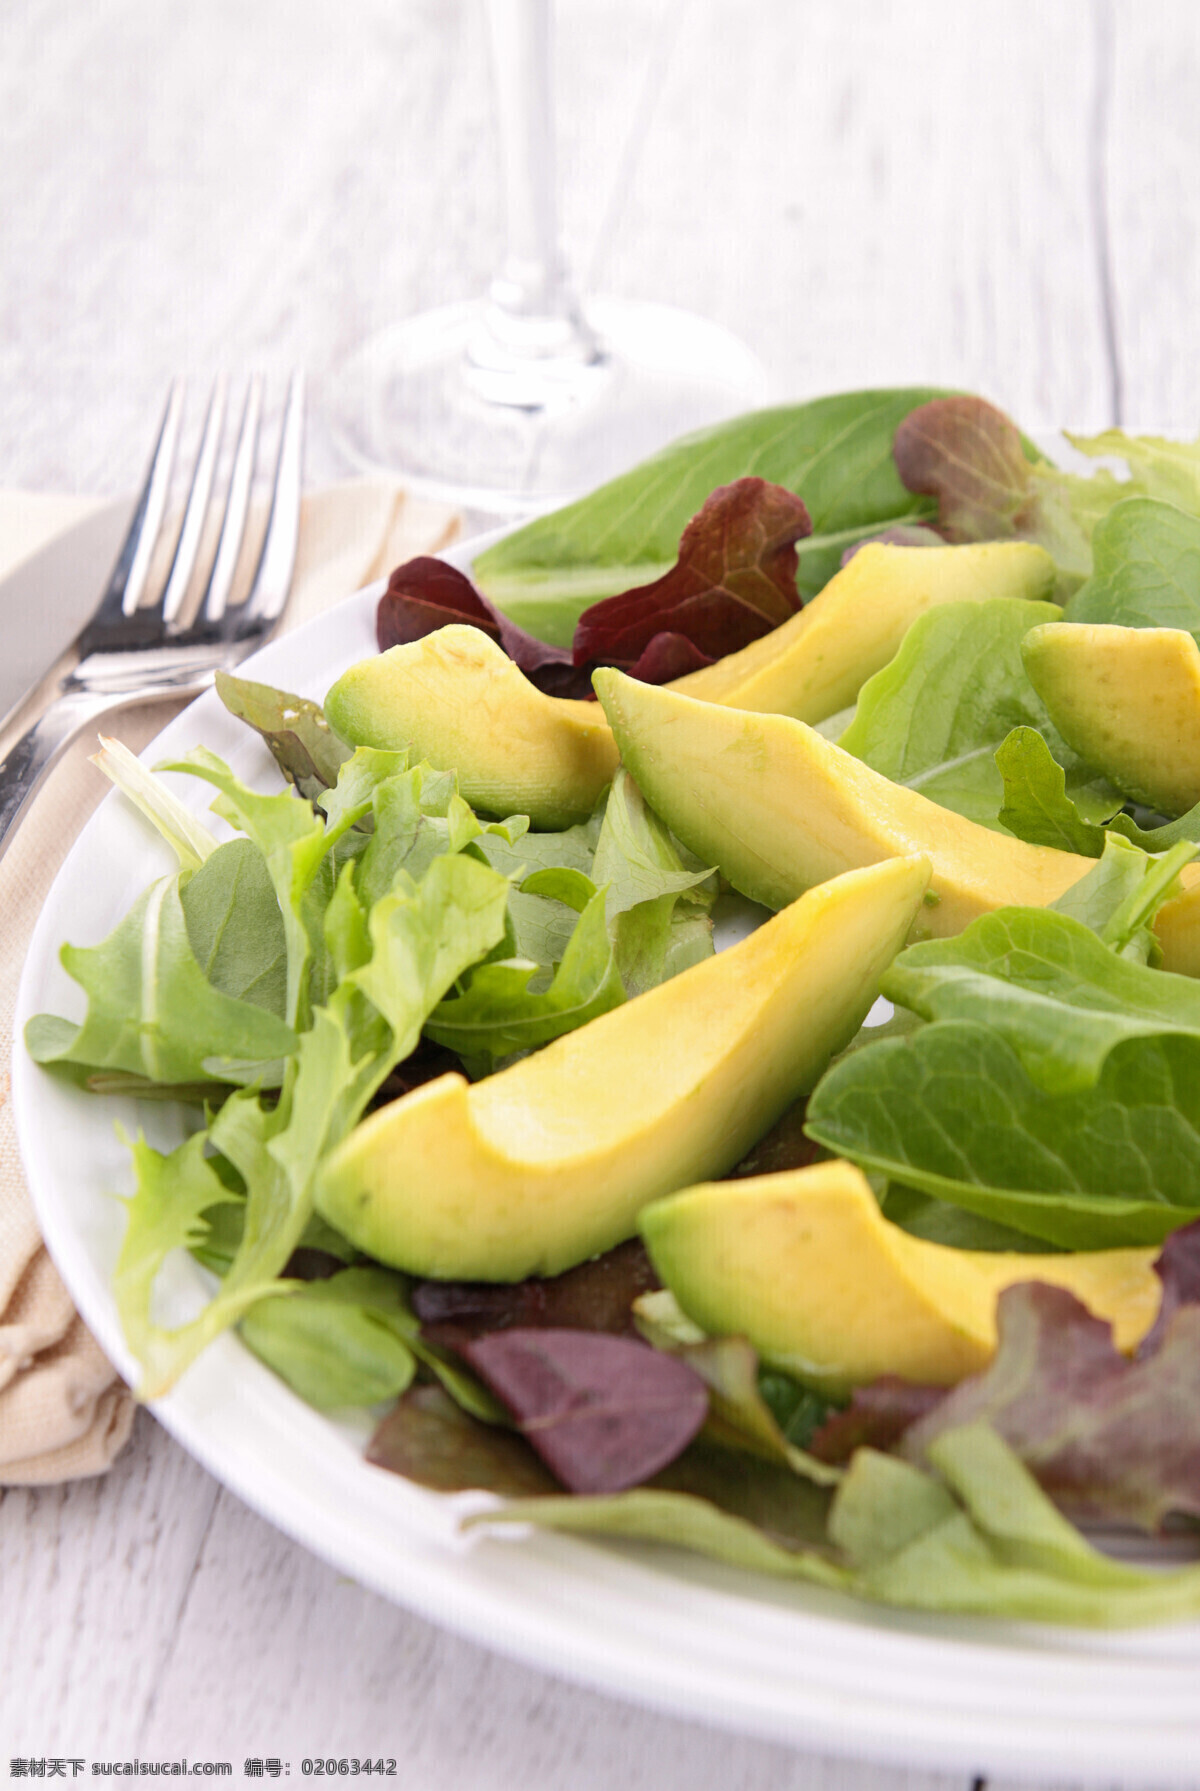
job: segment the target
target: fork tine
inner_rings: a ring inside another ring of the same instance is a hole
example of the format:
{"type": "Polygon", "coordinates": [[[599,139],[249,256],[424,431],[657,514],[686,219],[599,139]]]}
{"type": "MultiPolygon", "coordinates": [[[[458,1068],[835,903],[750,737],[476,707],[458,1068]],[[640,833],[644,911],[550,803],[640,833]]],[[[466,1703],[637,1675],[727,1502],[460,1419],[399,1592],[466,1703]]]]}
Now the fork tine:
{"type": "Polygon", "coordinates": [[[203,433],[184,516],[169,575],[159,605],[162,620],[168,625],[174,621],[184,600],[197,560],[210,500],[220,441],[224,424],[227,384],[225,376],[221,374],[214,383],[210,397],[203,433]]]}
{"type": "Polygon", "coordinates": [[[230,480],[226,509],[215,557],[205,592],[197,614],[196,626],[203,627],[219,622],[224,615],[234,579],[245,530],[257,448],[262,403],[263,383],[261,375],[254,375],[248,383],[230,480]]]}
{"type": "Polygon", "coordinates": [[[163,520],[177,445],[185,389],[183,380],[177,380],[171,385],[145,482],[137,500],[130,526],[97,613],[97,619],[109,615],[132,616],[144,591],[154,549],[163,520]]]}
{"type": "Polygon", "coordinates": [[[240,630],[262,635],[282,613],[290,591],[297,554],[301,500],[304,423],[305,383],[303,371],[296,371],[290,380],[282,427],[268,523],[252,587],[238,615],[240,630]]]}

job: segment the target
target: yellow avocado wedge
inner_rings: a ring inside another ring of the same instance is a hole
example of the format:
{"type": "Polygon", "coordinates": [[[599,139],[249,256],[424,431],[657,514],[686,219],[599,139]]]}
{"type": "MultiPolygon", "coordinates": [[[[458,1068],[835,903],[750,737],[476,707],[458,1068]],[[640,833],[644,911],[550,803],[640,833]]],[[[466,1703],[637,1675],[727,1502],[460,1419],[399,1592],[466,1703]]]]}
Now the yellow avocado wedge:
{"type": "Polygon", "coordinates": [[[587,820],[618,765],[616,749],[602,711],[594,703],[552,698],[541,693],[488,635],[468,625],[451,624],[414,643],[398,646],[353,666],[334,685],[325,699],[325,714],[336,733],[349,743],[396,751],[408,745],[436,768],[457,770],[461,794],[473,806],[494,815],[527,814],[533,827],[555,831],[587,820]]]}
{"type": "Polygon", "coordinates": [[[1056,567],[1048,552],[1027,542],[1004,542],[920,548],[873,542],[862,547],[811,602],[778,628],[740,651],[674,681],[669,687],[697,699],[760,712],[781,713],[814,725],[854,703],[863,684],[893,658],[913,621],[940,604],[1006,597],[1048,601],[1054,594],[1056,567]]]}
{"type": "Polygon", "coordinates": [[[1025,670],[1062,735],[1076,752],[1126,794],[1170,816],[1180,815],[1200,800],[1200,649],[1191,635],[1183,630],[1058,622],[1034,627],[1021,643],[1025,670]]]}
{"type": "Polygon", "coordinates": [[[891,857],[925,853],[932,864],[930,894],[937,899],[920,912],[921,936],[954,936],[978,915],[1002,905],[1045,906],[1090,870],[1095,860],[1022,841],[991,831],[880,775],[800,721],[709,704],[603,669],[593,679],[621,752],[622,760],[648,802],[686,846],[722,871],[736,889],[775,910],[810,888],[851,868],[891,857]]]}
{"type": "Polygon", "coordinates": [[[368,1117],[329,1156],[316,1189],[317,1209],[351,1241],[385,1264],[427,1277],[505,1281],[558,1273],[634,1235],[641,1206],[669,1191],[731,1168],[852,1037],[876,995],[881,974],[903,942],[928,881],[927,861],[913,857],[859,871],[813,891],[737,944],[473,1086],[458,1074],[444,1075],[368,1117]]]}
{"type": "Polygon", "coordinates": [[[988,1365],[996,1346],[996,1305],[1000,1291],[1014,1283],[1037,1280],[1069,1289],[1096,1315],[1113,1323],[1116,1347],[1129,1352],[1150,1329],[1158,1313],[1162,1287],[1152,1267],[1158,1248],[1050,1255],[961,1251],[913,1237],[884,1219],[863,1174],[849,1163],[837,1160],[764,1177],[699,1185],[659,1200],[642,1211],[640,1229],[656,1269],[687,1316],[709,1335],[744,1335],[765,1361],[836,1397],[888,1373],[921,1383],[950,1385],[988,1365]]]}

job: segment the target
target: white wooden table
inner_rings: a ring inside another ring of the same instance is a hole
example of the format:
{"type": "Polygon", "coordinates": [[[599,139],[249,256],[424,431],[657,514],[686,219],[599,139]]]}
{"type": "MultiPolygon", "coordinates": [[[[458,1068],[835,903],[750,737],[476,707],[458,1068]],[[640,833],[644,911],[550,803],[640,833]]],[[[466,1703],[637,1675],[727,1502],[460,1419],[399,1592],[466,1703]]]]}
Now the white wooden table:
{"type": "MultiPolygon", "coordinates": [[[[782,398],[858,386],[925,381],[985,391],[1031,427],[1118,421],[1194,432],[1200,425],[1199,16],[1190,0],[911,0],[561,0],[558,64],[566,248],[590,286],[699,309],[740,333],[766,360],[782,398]]],[[[476,0],[217,0],[185,9],[145,0],[4,0],[0,29],[0,485],[111,494],[133,488],[151,419],[172,372],[308,364],[318,381],[308,469],[314,484],[339,474],[319,381],[367,331],[409,311],[476,292],[494,264],[499,236],[486,50],[476,0]]],[[[967,1777],[837,1762],[619,1705],[461,1641],[346,1582],[228,1495],[143,1413],[129,1449],[105,1480],[0,1497],[0,1775],[13,1755],[219,1759],[278,1756],[298,1775],[303,1754],[396,1755],[403,1785],[426,1791],[786,1791],[807,1786],[966,1788],[967,1777]]]]}

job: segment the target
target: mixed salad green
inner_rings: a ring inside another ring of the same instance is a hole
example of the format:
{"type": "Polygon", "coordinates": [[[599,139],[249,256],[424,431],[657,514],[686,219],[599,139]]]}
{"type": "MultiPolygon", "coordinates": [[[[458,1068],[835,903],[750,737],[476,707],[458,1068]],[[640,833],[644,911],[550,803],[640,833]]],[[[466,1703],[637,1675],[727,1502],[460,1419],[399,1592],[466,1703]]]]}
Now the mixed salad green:
{"type": "Polygon", "coordinates": [[[1126,467],[1085,477],[1059,471],[981,400],[903,391],[855,394],[749,417],[682,442],[572,507],[515,532],[475,562],[482,613],[557,649],[547,676],[559,679],[585,610],[588,665],[618,636],[603,625],[619,597],[623,629],[641,588],[669,591],[668,651],[642,626],[623,663],[708,664],[723,628],[774,626],[744,593],[794,552],[794,605],[812,599],[859,543],[1031,539],[1054,555],[1058,605],[1003,599],[931,610],[847,713],[821,724],[850,754],[984,827],[1096,860],[1053,910],[1007,909],[900,953],[883,984],[896,1018],[864,1031],[735,1174],[762,1173],[833,1152],[867,1169],[887,1217],[916,1235],[972,1250],[1096,1249],[1129,1242],[1163,1244],[1161,1316],[1133,1361],[1069,1292],[1024,1282],[1002,1296],[993,1366],[954,1390],[876,1382],[842,1408],[757,1359],[743,1339],[705,1337],[686,1321],[635,1240],[550,1282],[488,1287],[421,1283],[363,1257],[313,1209],[320,1164],[370,1108],[455,1065],[475,1080],[677,975],[712,952],[721,867],[696,862],[620,770],[588,823],[533,833],[525,817],[475,814],[450,771],[337,739],[314,701],[226,678],[223,700],[267,741],[288,785],[275,795],[249,788],[203,746],[151,773],[111,742],[98,761],[171,845],[178,860],[102,944],[61,953],[88,1004],[81,1024],[42,1014],[26,1033],[36,1061],[93,1089],[189,1102],[194,1126],[173,1152],[130,1140],[134,1184],[114,1292],[147,1399],[161,1393],[229,1325],[302,1396],[323,1409],[385,1405],[368,1458],[442,1491],[484,1486],[506,1501],[473,1518],[647,1538],[897,1605],[1094,1624],[1163,1621],[1200,1612],[1200,1566],[1162,1573],[1122,1565],[1089,1545],[1071,1517],[1156,1528],[1200,1521],[1200,995],[1200,984],[1158,968],[1153,919],[1200,845],[1200,805],[1176,818],[1148,814],[1067,744],[1024,671],[1021,640],[1049,616],[1200,633],[1200,449],[1109,432],[1074,445],[1126,467]],[[739,572],[672,574],[681,536],[715,489],[750,476],[800,496],[808,532],[721,561],[739,572]],[[183,1247],[212,1272],[213,1296],[190,1321],[167,1327],[154,1302],[160,1270],[183,1247]],[[223,843],[184,806],[161,772],[205,780],[235,837],[223,843]]]}

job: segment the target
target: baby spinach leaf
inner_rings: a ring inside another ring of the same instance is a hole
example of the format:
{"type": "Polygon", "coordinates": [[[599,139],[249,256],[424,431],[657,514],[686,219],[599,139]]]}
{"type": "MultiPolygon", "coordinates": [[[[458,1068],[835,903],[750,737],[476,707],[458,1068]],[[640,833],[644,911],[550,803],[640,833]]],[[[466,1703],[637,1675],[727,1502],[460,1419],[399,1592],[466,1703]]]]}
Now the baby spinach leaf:
{"type": "Polygon", "coordinates": [[[239,1329],[247,1346],[307,1402],[320,1410],[356,1405],[369,1405],[399,1395],[409,1386],[416,1372],[416,1359],[405,1341],[405,1322],[398,1278],[371,1267],[351,1267],[326,1279],[300,1285],[284,1296],[256,1302],[244,1313],[239,1329]]]}
{"type": "Polygon", "coordinates": [[[1167,627],[1189,632],[1200,642],[1200,519],[1170,504],[1148,498],[1126,497],[1096,526],[1093,542],[1094,573],[1068,603],[1063,616],[1068,622],[1114,624],[1131,627],[1167,627]]]}
{"type": "Polygon", "coordinates": [[[882,1041],[845,1058],[828,1072],[808,1102],[808,1131],[827,1148],[871,1170],[1022,1232],[1068,1248],[1091,1249],[1154,1243],[1200,1213],[1200,1043],[1189,1037],[1144,1037],[1112,1047],[1095,1086],[1053,1095],[1036,1086],[1005,1039],[973,1021],[946,1020],[925,1026],[906,1040],[882,1041]]]}
{"type": "Polygon", "coordinates": [[[1124,1040],[1179,1034],[1200,1040],[1200,983],[1116,955],[1083,923],[1045,910],[1012,907],[979,917],[957,938],[923,942],[903,951],[885,974],[880,987],[887,998],[932,1021],[967,1020],[989,1028],[1015,1050],[1027,1075],[1042,1089],[1055,1093],[1094,1087],[1109,1053],[1124,1040]]]}
{"type": "MultiPolygon", "coordinates": [[[[1053,752],[1071,771],[1078,801],[1088,810],[1098,807],[1089,783],[1095,774],[1083,766],[1054,729],[1046,709],[1024,673],[1019,644],[1029,629],[1060,614],[1053,605],[1002,598],[938,606],[914,622],[894,659],[861,688],[855,718],[837,743],[884,775],[985,826],[997,829],[1005,789],[995,754],[1014,728],[1038,729],[1053,741],[1053,752]]],[[[1101,814],[1111,814],[1121,798],[1098,801],[1101,814]]]]}
{"type": "Polygon", "coordinates": [[[286,1000],[286,936],[275,892],[261,852],[249,839],[236,839],[218,847],[195,874],[182,882],[180,896],[190,945],[208,981],[221,992],[262,1007],[283,1018],[286,1000]]]}
{"type": "Polygon", "coordinates": [[[890,525],[930,514],[933,504],[905,490],[892,461],[892,438],[902,417],[935,394],[927,387],[850,393],[748,414],[686,437],[577,502],[526,525],[479,556],[472,570],[484,593],[513,620],[540,638],[566,648],[582,611],[596,601],[665,575],[674,563],[682,530],[715,488],[745,476],[761,477],[803,497],[815,532],[801,547],[798,586],[803,599],[817,593],[838,568],[843,548],[890,525]]]}

